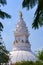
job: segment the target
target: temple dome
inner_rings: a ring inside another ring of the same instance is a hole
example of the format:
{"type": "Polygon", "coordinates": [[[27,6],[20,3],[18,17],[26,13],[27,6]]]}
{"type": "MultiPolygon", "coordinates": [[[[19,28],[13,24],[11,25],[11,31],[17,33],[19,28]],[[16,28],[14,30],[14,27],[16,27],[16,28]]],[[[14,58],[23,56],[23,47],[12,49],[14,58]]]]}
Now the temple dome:
{"type": "Polygon", "coordinates": [[[22,50],[24,51],[20,50],[19,51],[17,50],[9,53],[12,55],[10,56],[12,63],[13,64],[17,62],[26,61],[34,61],[34,63],[37,59],[36,55],[31,51],[26,51],[22,50]]]}

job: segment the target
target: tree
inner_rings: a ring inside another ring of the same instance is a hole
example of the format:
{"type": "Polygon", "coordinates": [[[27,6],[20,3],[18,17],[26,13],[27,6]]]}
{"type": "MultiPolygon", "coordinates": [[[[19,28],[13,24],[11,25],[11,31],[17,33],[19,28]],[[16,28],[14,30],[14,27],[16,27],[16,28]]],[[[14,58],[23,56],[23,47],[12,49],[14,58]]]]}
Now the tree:
{"type": "MultiPolygon", "coordinates": [[[[2,19],[7,18],[11,18],[11,16],[7,13],[3,11],[0,9],[0,18],[2,19]]],[[[6,0],[0,0],[0,7],[3,6],[7,4],[6,0]]],[[[0,27],[2,27],[3,29],[3,26],[1,22],[0,23],[0,27]]],[[[3,30],[1,28],[0,29],[3,30]]]]}
{"type": "Polygon", "coordinates": [[[32,61],[24,61],[20,62],[16,62],[15,64],[12,65],[43,65],[43,63],[42,63],[39,61],[34,62],[32,61]]]}
{"type": "MultiPolygon", "coordinates": [[[[4,63],[8,62],[9,58],[8,53],[9,53],[6,49],[6,48],[3,43],[3,40],[1,36],[1,32],[3,31],[3,27],[4,27],[2,23],[3,22],[0,22],[0,65],[1,65],[1,63],[4,63]]],[[[0,18],[2,19],[7,18],[11,18],[11,16],[7,13],[3,11],[0,9],[0,18]]],[[[7,4],[6,0],[0,0],[0,7],[6,5],[7,4]]]]}
{"type": "Polygon", "coordinates": [[[41,61],[37,61],[33,64],[36,65],[43,65],[43,63],[41,61]]]}
{"type": "Polygon", "coordinates": [[[0,21],[0,31],[3,31],[3,25],[0,21]]]}
{"type": "Polygon", "coordinates": [[[32,24],[32,28],[37,29],[38,29],[40,25],[40,27],[43,26],[43,0],[23,0],[22,4],[24,8],[25,7],[29,10],[31,8],[33,8],[37,3],[37,8],[34,16],[34,20],[32,24]]]}
{"type": "Polygon", "coordinates": [[[6,49],[6,48],[3,43],[3,40],[1,36],[1,32],[3,31],[3,26],[1,22],[0,21],[0,65],[1,65],[1,63],[7,63],[9,59],[8,53],[9,53],[6,49]]]}
{"type": "Polygon", "coordinates": [[[42,61],[43,61],[43,50],[42,50],[38,52],[38,59],[42,61]]]}
{"type": "MultiPolygon", "coordinates": [[[[5,18],[11,18],[11,17],[8,13],[4,12],[0,9],[0,18],[4,19],[5,18]]],[[[6,1],[7,0],[0,0],[0,8],[2,4],[3,6],[7,4],[6,1]]]]}
{"type": "Polygon", "coordinates": [[[34,65],[36,64],[32,61],[20,61],[22,62],[17,62],[13,65],[34,65]]]}

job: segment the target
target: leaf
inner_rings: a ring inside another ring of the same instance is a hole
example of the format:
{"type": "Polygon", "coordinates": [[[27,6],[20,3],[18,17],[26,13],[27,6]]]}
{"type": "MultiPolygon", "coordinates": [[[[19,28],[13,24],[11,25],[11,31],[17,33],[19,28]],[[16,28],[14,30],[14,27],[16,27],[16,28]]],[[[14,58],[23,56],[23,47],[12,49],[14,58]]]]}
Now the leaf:
{"type": "Polygon", "coordinates": [[[3,25],[0,21],[0,31],[3,31],[3,25]]]}
{"type": "Polygon", "coordinates": [[[4,12],[0,10],[0,18],[4,19],[5,18],[11,18],[11,16],[7,13],[4,12]]]}
{"type": "Polygon", "coordinates": [[[38,5],[34,15],[34,20],[32,24],[32,28],[37,29],[42,26],[43,26],[43,0],[23,0],[22,6],[27,8],[29,10],[31,8],[32,8],[37,4],[38,5]]]}
{"type": "Polygon", "coordinates": [[[3,6],[7,4],[6,1],[7,0],[0,0],[0,4],[4,5],[3,6]]]}
{"type": "Polygon", "coordinates": [[[38,1],[39,0],[23,0],[22,5],[23,7],[27,7],[27,9],[33,8],[36,4],[38,1]]]}

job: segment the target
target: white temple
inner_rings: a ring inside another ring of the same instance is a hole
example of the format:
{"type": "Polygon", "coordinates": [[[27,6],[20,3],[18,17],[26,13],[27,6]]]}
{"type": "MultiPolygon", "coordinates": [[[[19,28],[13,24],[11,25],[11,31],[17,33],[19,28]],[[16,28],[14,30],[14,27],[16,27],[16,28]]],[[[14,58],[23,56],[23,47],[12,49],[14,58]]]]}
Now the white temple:
{"type": "Polygon", "coordinates": [[[17,62],[26,61],[36,61],[36,59],[37,59],[35,54],[31,51],[31,45],[29,41],[29,37],[28,39],[29,35],[28,29],[26,25],[26,24],[23,19],[22,17],[22,13],[20,11],[20,17],[15,30],[14,33],[15,39],[14,43],[14,47],[12,51],[11,53],[10,51],[10,62],[13,64],[17,62]]]}

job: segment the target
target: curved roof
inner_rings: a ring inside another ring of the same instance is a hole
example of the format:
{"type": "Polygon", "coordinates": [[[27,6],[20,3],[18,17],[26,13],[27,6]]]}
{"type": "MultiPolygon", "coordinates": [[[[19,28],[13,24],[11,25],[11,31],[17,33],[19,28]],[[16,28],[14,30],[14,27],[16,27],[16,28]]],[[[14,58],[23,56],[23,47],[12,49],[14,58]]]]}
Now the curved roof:
{"type": "Polygon", "coordinates": [[[10,58],[11,58],[11,62],[14,63],[24,61],[36,61],[37,59],[37,57],[30,51],[22,51],[21,50],[17,51],[9,52],[11,53],[10,58]]]}

